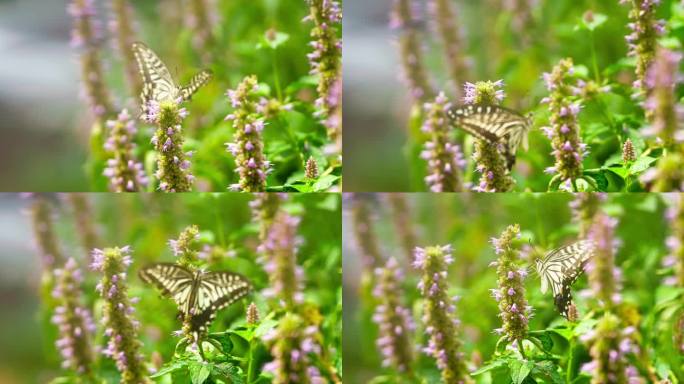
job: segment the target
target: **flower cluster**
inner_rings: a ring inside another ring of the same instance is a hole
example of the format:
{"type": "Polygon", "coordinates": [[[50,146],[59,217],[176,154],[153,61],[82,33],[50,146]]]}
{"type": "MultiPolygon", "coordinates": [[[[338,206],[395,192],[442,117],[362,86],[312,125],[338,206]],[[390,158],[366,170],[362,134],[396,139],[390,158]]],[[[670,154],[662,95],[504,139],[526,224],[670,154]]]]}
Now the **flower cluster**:
{"type": "Polygon", "coordinates": [[[371,205],[369,200],[375,197],[371,195],[365,195],[355,194],[351,202],[351,219],[353,226],[354,238],[363,264],[366,269],[373,270],[383,264],[382,257],[373,224],[375,221],[372,214],[371,205]]]}
{"type": "Polygon", "coordinates": [[[107,120],[106,125],[109,130],[109,136],[104,145],[104,149],[110,156],[103,174],[109,178],[109,182],[110,190],[116,192],[134,192],[139,191],[147,185],[148,179],[144,171],[142,163],[137,160],[134,153],[136,146],[134,140],[137,130],[135,122],[125,108],[119,114],[116,120],[107,120]]]}
{"type": "Polygon", "coordinates": [[[602,202],[605,201],[606,194],[580,192],[575,194],[575,198],[571,201],[569,205],[572,211],[573,220],[579,227],[579,238],[585,238],[591,226],[594,221],[594,217],[598,211],[602,202]]]}
{"type": "Polygon", "coordinates": [[[394,0],[395,3],[390,18],[390,27],[394,29],[400,30],[399,43],[400,57],[403,75],[402,76],[410,89],[411,97],[419,103],[427,102],[435,97],[435,92],[429,80],[423,57],[422,40],[416,27],[419,23],[413,0],[394,0]]]}
{"type": "Polygon", "coordinates": [[[234,111],[226,116],[226,120],[232,121],[235,132],[234,142],[225,144],[235,158],[236,164],[236,170],[239,174],[239,183],[230,186],[230,190],[238,190],[246,192],[260,192],[265,190],[266,184],[266,177],[270,170],[270,164],[265,158],[263,151],[263,143],[262,134],[265,124],[262,116],[257,113],[257,103],[255,94],[258,89],[257,78],[253,76],[247,76],[238,86],[235,90],[228,90],[227,93],[234,111]]]}
{"type": "Polygon", "coordinates": [[[92,253],[92,261],[91,268],[102,273],[103,277],[96,287],[104,301],[102,324],[105,326],[105,334],[109,339],[107,346],[101,353],[115,360],[117,368],[121,374],[122,383],[138,384],[148,382],[142,354],[139,352],[143,344],[138,340],[137,335],[140,324],[133,316],[135,310],[133,304],[137,302],[137,298],[128,299],[126,281],[128,268],[133,263],[130,254],[130,247],[126,246],[121,248],[94,249],[92,253]]]}
{"type": "Polygon", "coordinates": [[[476,104],[497,105],[501,103],[505,97],[505,93],[503,89],[503,80],[499,80],[495,82],[489,81],[482,81],[474,83],[466,82],[464,84],[464,95],[463,100],[464,104],[476,104]]]}
{"type": "Polygon", "coordinates": [[[187,266],[193,265],[198,260],[198,252],[196,249],[196,243],[199,238],[199,229],[197,225],[192,225],[185,228],[180,234],[178,238],[169,240],[169,245],[174,255],[179,258],[178,262],[180,265],[187,266]]]}
{"type": "Polygon", "coordinates": [[[410,207],[408,205],[405,195],[397,193],[390,193],[385,195],[387,201],[391,208],[392,215],[392,219],[397,236],[397,239],[401,244],[408,258],[412,258],[413,250],[416,245],[416,236],[413,228],[414,224],[411,215],[410,207]]]}
{"type": "Polygon", "coordinates": [[[464,46],[462,42],[458,21],[450,2],[447,0],[431,0],[428,4],[428,9],[435,28],[444,46],[444,52],[449,72],[454,85],[460,84],[460,81],[469,70],[464,53],[464,46]]]}
{"type": "Polygon", "coordinates": [[[634,147],[632,141],[628,137],[623,144],[622,151],[622,159],[624,164],[627,165],[632,162],[636,160],[636,155],[634,147]]]}
{"type": "Polygon", "coordinates": [[[84,88],[83,92],[86,96],[94,115],[100,123],[103,122],[104,117],[112,111],[111,97],[105,83],[103,71],[103,66],[100,55],[100,48],[102,37],[102,26],[96,18],[95,0],[74,0],[67,5],[67,11],[74,20],[70,43],[72,47],[80,51],[82,78],[84,88]]]}
{"type": "Polygon", "coordinates": [[[312,355],[320,355],[321,351],[320,345],[315,341],[315,335],[319,332],[316,326],[306,326],[306,322],[298,315],[288,312],[279,322],[278,328],[271,331],[264,336],[264,341],[272,343],[271,352],[274,360],[264,365],[263,370],[274,375],[273,384],[297,383],[304,384],[324,384],[328,382],[321,374],[319,370],[313,363],[312,355]]]}
{"type": "MultiPolygon", "coordinates": [[[[510,175],[506,162],[506,160],[502,154],[504,151],[503,147],[504,143],[490,143],[484,140],[478,140],[476,143],[473,158],[476,164],[476,169],[481,175],[478,185],[473,188],[478,192],[504,192],[510,190],[514,184],[514,181],[510,175]]],[[[502,79],[495,82],[485,81],[473,83],[466,82],[464,85],[464,96],[463,100],[465,104],[479,104],[498,105],[505,97],[502,79]]]]}
{"type": "Polygon", "coordinates": [[[581,367],[582,371],[591,375],[591,384],[614,383],[642,383],[637,368],[628,364],[627,353],[638,353],[638,347],[630,340],[630,336],[636,331],[634,327],[623,327],[618,317],[611,313],[606,313],[599,321],[595,329],[581,337],[582,341],[589,343],[591,346],[589,350],[592,360],[581,367]]]}
{"type": "Polygon", "coordinates": [[[529,319],[533,316],[532,307],[528,305],[525,295],[525,290],[523,282],[527,275],[527,270],[519,265],[519,247],[516,240],[520,238],[520,227],[516,224],[507,227],[500,237],[490,239],[499,259],[490,265],[497,267],[498,283],[498,288],[491,290],[492,295],[499,304],[500,316],[503,322],[503,326],[494,332],[507,336],[508,341],[520,343],[527,336],[529,319]]]}
{"type": "Polygon", "coordinates": [[[557,174],[561,181],[566,181],[572,184],[582,175],[582,160],[588,153],[586,144],[581,142],[579,131],[578,116],[582,106],[572,97],[574,88],[572,84],[574,69],[572,60],[568,58],[562,60],[553,69],[551,73],[544,73],[543,77],[550,95],[543,99],[542,103],[548,103],[551,114],[550,119],[551,126],[541,128],[551,141],[553,149],[552,154],[556,160],[555,166],[546,168],[545,172],[549,174],[557,174]]]}
{"type": "Polygon", "coordinates": [[[683,54],[660,47],[657,52],[655,59],[646,72],[645,83],[649,95],[643,104],[653,124],[643,133],[659,137],[658,138],[666,148],[673,149],[675,144],[681,144],[684,140],[684,109],[678,101],[675,91],[676,85],[682,82],[682,75],[679,71],[679,65],[683,54]]]}
{"type": "Polygon", "coordinates": [[[646,88],[644,83],[646,72],[650,65],[655,55],[657,44],[657,38],[664,33],[665,23],[655,19],[655,12],[660,0],[620,0],[621,4],[630,4],[632,8],[629,13],[629,16],[631,21],[628,25],[631,31],[625,38],[628,44],[629,50],[628,55],[636,57],[637,61],[636,73],[637,79],[634,83],[634,87],[639,95],[646,92],[646,88]]]}
{"type": "Polygon", "coordinates": [[[413,346],[411,334],[415,327],[411,315],[410,310],[401,304],[401,289],[399,283],[404,280],[404,275],[400,268],[396,259],[390,258],[384,268],[375,269],[376,284],[373,290],[373,295],[379,299],[372,319],[379,327],[379,337],[375,343],[383,355],[382,367],[392,367],[403,373],[409,373],[413,359],[413,346]]]}
{"type": "Polygon", "coordinates": [[[314,27],[311,32],[312,40],[310,44],[314,50],[307,55],[310,62],[312,74],[318,76],[318,97],[315,102],[317,108],[328,130],[328,134],[333,142],[341,141],[341,104],[342,100],[341,61],[342,43],[338,36],[338,31],[341,27],[342,11],[338,2],[334,0],[309,0],[310,14],[304,19],[313,21],[314,27]]]}
{"type": "Polygon", "coordinates": [[[304,273],[303,268],[296,263],[297,253],[301,240],[296,234],[300,219],[281,211],[276,216],[263,243],[259,245],[257,251],[262,255],[264,263],[264,270],[268,273],[270,281],[269,287],[264,292],[264,296],[277,299],[280,306],[290,309],[304,301],[303,284],[304,273]]]}
{"type": "Polygon", "coordinates": [[[622,272],[615,264],[615,252],[618,244],[614,236],[614,230],[617,225],[617,220],[602,213],[600,213],[595,216],[593,224],[588,233],[588,239],[593,241],[596,247],[594,256],[590,258],[585,269],[589,278],[589,282],[593,292],[593,296],[604,309],[609,310],[622,301],[620,290],[622,272]]]}
{"type": "Polygon", "coordinates": [[[258,323],[259,321],[259,314],[258,309],[255,303],[251,302],[247,309],[246,316],[246,320],[248,324],[254,325],[258,323]]]}
{"type": "Polygon", "coordinates": [[[55,343],[63,358],[62,367],[73,370],[83,376],[93,378],[92,365],[94,361],[93,350],[91,344],[91,338],[96,330],[91,314],[82,303],[80,285],[83,279],[82,274],[73,258],[69,258],[63,268],[54,270],[55,285],[51,294],[57,303],[51,320],[58,327],[60,337],[55,343]]]}
{"type": "Polygon", "coordinates": [[[157,126],[152,142],[157,152],[157,170],[155,176],[160,180],[159,189],[165,192],[185,192],[190,191],[195,177],[189,171],[190,161],[186,159],[192,156],[192,152],[184,153],[182,149],[184,140],[181,125],[182,121],[188,114],[187,110],[180,106],[181,99],[171,102],[156,103],[153,99],[147,104],[145,120],[157,126]]]}
{"type": "Polygon", "coordinates": [[[677,194],[676,199],[666,212],[666,216],[670,225],[671,231],[670,235],[666,238],[666,243],[669,253],[663,262],[665,268],[674,268],[674,276],[665,280],[665,284],[670,285],[674,285],[684,287],[684,195],[677,194]]]}
{"type": "Polygon", "coordinates": [[[270,227],[283,201],[287,198],[287,194],[275,193],[254,193],[253,198],[249,203],[252,213],[252,218],[254,222],[258,223],[259,227],[259,239],[262,243],[268,234],[270,227]]]}
{"type": "Polygon", "coordinates": [[[112,0],[111,5],[113,17],[109,22],[109,27],[110,31],[115,37],[115,47],[119,52],[123,60],[124,70],[132,95],[136,96],[140,94],[142,90],[142,82],[131,46],[137,39],[135,33],[133,23],[133,10],[129,3],[129,0],[112,0]]]}
{"type": "Polygon", "coordinates": [[[63,256],[58,244],[53,223],[53,213],[49,202],[44,198],[40,196],[35,196],[31,206],[30,213],[37,249],[42,259],[44,270],[50,270],[53,266],[60,265],[63,261],[63,256]]]}
{"type": "Polygon", "coordinates": [[[231,258],[236,257],[237,253],[234,249],[226,248],[221,246],[208,244],[204,244],[201,249],[197,253],[197,259],[198,259],[210,265],[218,264],[227,258],[231,258]]]}
{"type": "Polygon", "coordinates": [[[66,199],[72,207],[73,215],[75,220],[77,231],[84,249],[88,253],[97,246],[100,241],[93,220],[93,213],[86,194],[84,193],[69,193],[64,195],[66,199]]]}
{"type": "Polygon", "coordinates": [[[314,180],[318,178],[318,167],[316,162],[314,158],[313,157],[309,157],[306,162],[305,165],[305,177],[310,180],[314,180]]]}
{"type": "Polygon", "coordinates": [[[423,321],[426,331],[430,337],[429,344],[423,351],[434,358],[441,372],[442,382],[450,384],[455,384],[469,382],[465,365],[465,359],[461,350],[461,341],[457,338],[460,321],[455,314],[456,309],[455,303],[460,298],[456,297],[450,298],[447,293],[447,268],[453,261],[451,246],[447,245],[415,249],[415,257],[412,266],[422,272],[422,277],[417,287],[425,299],[423,321]]]}
{"type": "Polygon", "coordinates": [[[428,162],[428,174],[424,179],[432,192],[457,192],[463,189],[462,182],[461,169],[466,166],[459,146],[450,142],[448,136],[448,121],[447,112],[451,106],[444,93],[440,93],[433,102],[424,104],[426,116],[421,129],[425,133],[431,137],[425,144],[420,156],[428,162]]]}

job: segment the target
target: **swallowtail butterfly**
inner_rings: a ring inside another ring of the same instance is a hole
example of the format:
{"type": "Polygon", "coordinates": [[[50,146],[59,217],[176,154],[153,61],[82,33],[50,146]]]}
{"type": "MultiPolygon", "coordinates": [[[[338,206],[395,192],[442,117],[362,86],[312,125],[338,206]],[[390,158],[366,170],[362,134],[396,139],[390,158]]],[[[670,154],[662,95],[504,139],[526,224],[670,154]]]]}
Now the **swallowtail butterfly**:
{"type": "Polygon", "coordinates": [[[164,296],[172,298],[178,306],[181,313],[190,316],[191,330],[198,341],[199,334],[207,331],[209,323],[213,320],[218,311],[245,296],[251,289],[251,285],[247,279],[239,274],[228,272],[210,272],[199,270],[193,272],[187,268],[173,263],[155,263],[142,268],[139,273],[141,279],[147,283],[153,284],[164,296]]]}
{"type": "Polygon", "coordinates": [[[143,79],[143,87],[141,95],[143,113],[146,113],[148,103],[153,100],[160,103],[164,101],[188,100],[198,89],[209,81],[212,76],[212,72],[206,69],[201,71],[192,78],[187,86],[180,87],[175,84],[167,67],[153,51],[148,46],[141,42],[134,42],[131,47],[141,75],[143,79]]]}
{"type": "Polygon", "coordinates": [[[568,318],[568,311],[569,307],[572,303],[572,295],[570,289],[572,285],[582,273],[587,262],[593,255],[595,251],[595,242],[588,240],[581,240],[566,246],[560,247],[550,252],[542,258],[536,260],[536,269],[541,279],[541,292],[545,294],[550,285],[554,298],[554,302],[557,309],[564,317],[568,318]]]}
{"type": "Polygon", "coordinates": [[[521,143],[526,151],[528,146],[527,139],[527,134],[530,128],[531,124],[530,120],[517,112],[500,106],[490,105],[467,105],[462,107],[450,109],[446,114],[454,125],[475,137],[493,144],[502,143],[504,146],[504,154],[509,170],[513,167],[517,150],[521,143]]]}

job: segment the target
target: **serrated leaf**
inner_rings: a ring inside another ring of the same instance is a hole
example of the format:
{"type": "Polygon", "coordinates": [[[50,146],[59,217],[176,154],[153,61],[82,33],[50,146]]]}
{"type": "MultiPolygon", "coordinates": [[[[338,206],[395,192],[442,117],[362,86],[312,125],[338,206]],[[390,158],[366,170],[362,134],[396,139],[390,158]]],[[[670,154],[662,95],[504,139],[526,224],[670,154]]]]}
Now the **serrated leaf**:
{"type": "Polygon", "coordinates": [[[521,361],[516,359],[512,359],[508,361],[508,365],[513,383],[517,384],[521,384],[528,376],[532,370],[534,366],[534,362],[530,361],[521,361]]]}
{"type": "Polygon", "coordinates": [[[189,371],[192,382],[192,384],[203,384],[209,376],[213,368],[213,364],[204,362],[191,362],[188,367],[188,371],[189,371]]]}
{"type": "Polygon", "coordinates": [[[544,330],[545,331],[534,331],[529,333],[530,336],[540,341],[544,350],[547,351],[551,351],[551,348],[552,350],[554,344],[552,339],[548,332],[544,330]]]}
{"type": "Polygon", "coordinates": [[[254,337],[259,338],[263,337],[266,334],[278,325],[278,321],[271,319],[273,318],[266,318],[258,325],[254,332],[254,337]]]}

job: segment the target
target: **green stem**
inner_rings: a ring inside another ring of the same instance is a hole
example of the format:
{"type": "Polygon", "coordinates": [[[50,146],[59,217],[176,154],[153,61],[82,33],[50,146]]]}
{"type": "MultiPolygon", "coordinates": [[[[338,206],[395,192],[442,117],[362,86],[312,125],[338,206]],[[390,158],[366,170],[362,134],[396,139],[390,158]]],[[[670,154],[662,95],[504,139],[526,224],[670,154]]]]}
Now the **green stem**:
{"type": "Polygon", "coordinates": [[[522,343],[524,341],[521,339],[522,340],[518,340],[516,344],[517,344],[519,351],[523,359],[526,359],[526,357],[522,343]]]}
{"type": "Polygon", "coordinates": [[[253,337],[251,341],[250,339],[249,348],[249,358],[247,374],[247,384],[251,384],[253,382],[255,373],[254,364],[255,366],[254,359],[254,354],[255,344],[254,339],[253,337]]]}
{"type": "Polygon", "coordinates": [[[594,34],[593,30],[590,30],[590,43],[591,47],[592,63],[595,79],[597,83],[597,85],[600,84],[600,76],[598,68],[597,57],[595,43],[594,34]]]}
{"type": "Polygon", "coordinates": [[[572,178],[571,181],[574,193],[575,192],[579,192],[577,185],[576,180],[575,178],[572,178]]]}
{"type": "Polygon", "coordinates": [[[566,373],[566,382],[568,383],[572,382],[572,368],[574,364],[573,359],[573,350],[575,345],[575,341],[574,338],[570,338],[570,344],[569,353],[570,353],[567,364],[566,373]]]}
{"type": "Polygon", "coordinates": [[[278,100],[282,102],[283,99],[282,94],[277,66],[277,60],[276,51],[277,50],[273,49],[271,50],[272,54],[272,67],[273,71],[274,79],[278,100]]]}
{"type": "Polygon", "coordinates": [[[203,348],[202,344],[203,342],[202,340],[198,340],[197,342],[198,348],[199,353],[203,361],[207,361],[206,357],[205,357],[203,348]]]}

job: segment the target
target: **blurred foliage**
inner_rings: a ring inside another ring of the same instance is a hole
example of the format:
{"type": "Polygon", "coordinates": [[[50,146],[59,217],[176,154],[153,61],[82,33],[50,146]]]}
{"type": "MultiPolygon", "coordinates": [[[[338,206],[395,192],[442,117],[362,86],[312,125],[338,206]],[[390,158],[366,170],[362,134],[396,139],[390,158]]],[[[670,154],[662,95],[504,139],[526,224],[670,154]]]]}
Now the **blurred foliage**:
{"type": "MultiPolygon", "coordinates": [[[[226,375],[237,382],[245,382],[248,344],[253,340],[254,364],[257,374],[252,382],[270,383],[269,375],[259,373],[264,364],[271,360],[268,348],[261,339],[264,334],[278,325],[283,314],[259,293],[269,285],[269,278],[257,256],[259,225],[253,222],[248,204],[252,197],[245,194],[188,194],[168,195],[143,193],[134,195],[89,194],[93,208],[91,217],[97,228],[99,248],[130,245],[134,262],[128,273],[129,296],[141,298],[134,315],[142,324],[139,335],[143,345],[142,352],[148,367],[158,370],[164,363],[166,367],[155,376],[165,383],[170,382],[172,372],[177,381],[184,373],[194,375],[199,356],[195,353],[174,353],[180,338],[171,334],[181,326],[176,305],[172,300],[161,297],[153,287],[144,284],[137,276],[137,269],[150,262],[176,261],[168,242],[176,238],[184,228],[193,224],[198,226],[200,235],[196,245],[200,251],[206,244],[215,250],[211,263],[204,266],[211,270],[226,270],[243,274],[253,283],[255,290],[245,298],[219,312],[209,331],[224,347],[224,352],[231,356],[228,362],[218,351],[208,352],[211,377],[206,382],[225,382],[226,375]],[[261,320],[257,327],[246,326],[245,311],[251,301],[257,305],[261,320]],[[219,377],[225,381],[211,381],[219,377]]],[[[341,304],[340,196],[331,194],[290,195],[280,208],[302,218],[297,235],[303,239],[296,262],[304,268],[304,296],[309,309],[321,312],[322,347],[331,353],[329,363],[338,368],[341,364],[341,329],[341,304]]],[[[87,268],[90,258],[79,244],[78,229],[63,199],[54,199],[57,205],[56,228],[65,254],[76,258],[85,275],[83,293],[89,306],[93,308],[96,320],[101,317],[101,300],[94,288],[101,276],[87,268]]],[[[60,358],[54,346],[56,330],[50,322],[51,313],[44,305],[41,309],[41,334],[45,350],[38,360],[45,359],[40,368],[17,373],[30,383],[46,382],[58,372],[60,358]]],[[[118,373],[112,360],[100,355],[97,374],[109,383],[119,382],[118,373]]],[[[104,347],[106,340],[99,326],[96,342],[104,347]]],[[[59,382],[72,382],[69,378],[59,382]]]]}
{"type": "MultiPolygon", "coordinates": [[[[515,1],[531,9],[531,17],[522,30],[516,30],[515,23],[523,14],[505,10],[503,0],[451,1],[457,25],[463,34],[462,54],[471,61],[471,70],[461,75],[456,85],[449,77],[442,45],[432,27],[431,15],[420,0],[420,36],[425,47],[425,60],[434,85],[451,97],[455,105],[463,104],[453,96],[462,93],[463,82],[503,79],[506,95],[503,105],[532,115],[533,125],[529,135],[529,151],[519,149],[516,164],[512,174],[516,181],[515,191],[547,191],[552,176],[544,173],[544,169],[553,165],[552,147],[539,127],[548,125],[548,105],[539,103],[548,93],[541,74],[549,71],[562,59],[568,57],[573,59],[580,77],[610,86],[611,90],[583,102],[584,107],[579,116],[582,141],[589,145],[589,155],[583,162],[586,174],[597,181],[602,191],[644,191],[637,177],[650,168],[661,155],[660,151],[647,152],[647,145],[641,131],[649,125],[639,101],[631,99],[636,60],[627,57],[628,13],[631,5],[620,5],[618,1],[581,0],[515,1]],[[631,165],[622,165],[621,145],[628,137],[633,141],[639,159],[631,165]],[[584,22],[584,15],[593,12],[594,22],[584,22]]],[[[409,108],[409,89],[404,86],[406,96],[396,108],[372,112],[373,125],[392,131],[375,133],[383,138],[349,138],[360,148],[347,149],[355,167],[347,169],[355,191],[425,191],[426,162],[418,156],[427,137],[420,130],[422,120],[419,106],[409,108]]],[[[667,32],[661,39],[661,45],[680,51],[684,40],[684,8],[679,1],[663,0],[658,7],[656,17],[667,21],[667,32]]],[[[461,132],[455,132],[455,141],[465,143],[466,158],[471,159],[473,140],[461,132]]],[[[470,165],[466,179],[475,183],[479,176],[470,165]]],[[[399,73],[401,69],[397,59],[389,70],[399,73]]],[[[684,97],[684,88],[678,87],[678,98],[684,97]]],[[[350,131],[360,135],[369,136],[365,130],[350,131]]],[[[349,115],[358,112],[347,109],[349,115]]],[[[395,36],[402,31],[392,31],[395,36]]]]}
{"type": "MultiPolygon", "coordinates": [[[[212,23],[212,42],[203,49],[197,47],[196,34],[187,26],[187,4],[178,0],[165,0],[156,2],[130,2],[134,7],[134,22],[137,27],[135,38],[147,44],[167,66],[177,84],[184,85],[202,68],[212,69],[214,77],[185,104],[190,114],[183,122],[185,140],[184,151],[193,151],[191,171],[197,179],[193,189],[203,191],[220,191],[237,182],[234,157],[226,150],[225,143],[235,141],[232,123],[223,119],[232,111],[226,91],[234,88],[245,76],[256,75],[260,84],[260,96],[277,101],[280,105],[291,104],[291,110],[282,109],[268,120],[263,135],[265,156],[274,166],[266,184],[271,190],[306,191],[322,191],[339,182],[342,170],[339,161],[324,151],[330,145],[325,128],[314,115],[317,79],[309,74],[310,68],[307,56],[312,50],[309,35],[314,23],[301,21],[309,14],[308,2],[301,0],[248,0],[207,2],[212,23]],[[318,163],[322,174],[320,183],[309,183],[304,176],[304,163],[311,155],[318,163]]],[[[128,107],[136,117],[139,110],[139,95],[132,93],[125,80],[123,65],[118,53],[111,49],[104,49],[104,59],[112,67],[107,72],[107,84],[118,99],[127,101],[119,108],[128,107]]],[[[154,131],[139,120],[138,158],[144,162],[149,175],[154,171],[154,149],[150,141],[154,131]]],[[[94,190],[106,190],[107,180],[100,172],[104,166],[101,159],[87,166],[94,190]]],[[[97,158],[103,137],[91,141],[91,150],[97,158]]],[[[104,6],[101,11],[109,19],[111,11],[104,6]]]]}
{"type": "MultiPolygon", "coordinates": [[[[461,296],[455,313],[463,321],[460,334],[471,373],[480,367],[482,373],[473,377],[479,383],[510,383],[513,373],[503,368],[522,361],[509,350],[495,352],[499,337],[493,331],[501,326],[497,303],[489,291],[497,287],[496,269],[488,265],[497,259],[489,239],[498,236],[509,224],[520,223],[523,243],[529,243],[540,254],[577,240],[579,227],[574,223],[568,205],[573,195],[561,194],[407,194],[408,213],[413,224],[408,230],[416,234],[418,247],[451,244],[455,261],[448,269],[449,294],[461,296]],[[489,367],[485,364],[498,356],[489,367]]],[[[674,349],[673,333],[676,314],[683,311],[682,289],[662,284],[664,279],[673,273],[661,265],[668,252],[665,243],[669,231],[664,216],[669,196],[652,194],[611,194],[601,206],[603,211],[619,220],[616,235],[620,242],[615,262],[623,271],[621,315],[636,322],[645,361],[632,361],[643,373],[649,370],[660,378],[684,379],[684,357],[674,349]]],[[[549,367],[549,355],[538,353],[529,359],[541,364],[534,369],[564,377],[561,381],[539,379],[525,382],[565,382],[567,366],[574,383],[588,383],[588,377],[578,373],[579,367],[590,360],[587,349],[576,337],[588,333],[595,321],[586,295],[587,277],[582,275],[572,288],[580,317],[579,323],[570,323],[556,311],[551,293],[541,294],[539,276],[533,271],[525,281],[526,296],[535,313],[529,329],[554,357],[556,363],[549,367]]],[[[381,354],[375,344],[379,328],[372,319],[374,300],[359,273],[346,277],[346,265],[359,263],[360,251],[355,242],[352,247],[345,245],[344,355],[346,379],[354,382],[403,383],[400,375],[387,368],[381,368],[381,354]]],[[[396,257],[406,272],[406,278],[401,282],[404,305],[412,310],[417,327],[413,334],[416,351],[415,371],[429,383],[437,382],[439,375],[434,359],[418,351],[428,343],[421,319],[422,299],[416,286],[421,275],[409,265],[411,260],[403,248],[384,195],[365,195],[375,208],[371,225],[386,258],[396,257]]],[[[345,203],[345,240],[353,224],[348,222],[345,203]]],[[[528,269],[534,271],[533,262],[528,269]]]]}

